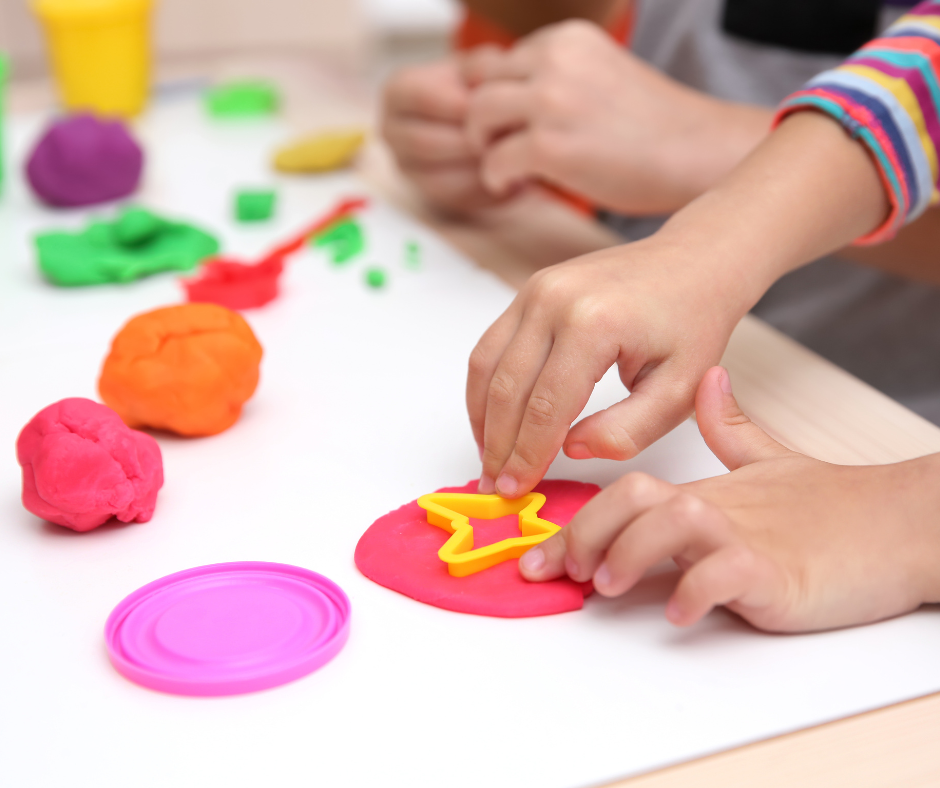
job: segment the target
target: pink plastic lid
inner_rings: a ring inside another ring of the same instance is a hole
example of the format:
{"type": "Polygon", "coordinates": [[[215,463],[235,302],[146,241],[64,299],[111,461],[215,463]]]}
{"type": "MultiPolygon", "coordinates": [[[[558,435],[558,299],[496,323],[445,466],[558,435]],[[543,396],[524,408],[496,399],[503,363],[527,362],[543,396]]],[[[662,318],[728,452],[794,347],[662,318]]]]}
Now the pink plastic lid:
{"type": "Polygon", "coordinates": [[[326,664],[341,650],[349,635],[350,603],[345,593],[327,577],[299,567],[267,562],[236,562],[203,566],[175,573],[143,586],[120,602],[106,621],[105,634],[110,661],[121,674],[138,684],[168,693],[202,696],[239,694],[277,686],[303,676],[326,664]]]}

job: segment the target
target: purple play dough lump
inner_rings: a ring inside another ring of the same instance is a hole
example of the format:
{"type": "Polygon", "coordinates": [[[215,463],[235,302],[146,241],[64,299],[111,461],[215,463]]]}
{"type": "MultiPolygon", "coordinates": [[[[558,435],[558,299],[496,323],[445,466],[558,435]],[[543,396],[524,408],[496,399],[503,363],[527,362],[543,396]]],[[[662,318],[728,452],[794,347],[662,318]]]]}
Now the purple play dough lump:
{"type": "Polygon", "coordinates": [[[115,200],[129,195],[137,188],[143,164],[143,154],[141,148],[119,121],[99,119],[89,114],[79,114],[55,121],[45,132],[31,154],[26,167],[27,176],[37,195],[48,204],[60,207],[75,207],[115,200]]]}
{"type": "Polygon", "coordinates": [[[83,398],[67,398],[47,407],[38,413],[22,430],[16,443],[17,459],[23,470],[23,505],[33,514],[77,531],[88,531],[115,517],[124,522],[146,522],[152,518],[158,491],[163,485],[162,457],[158,444],[151,436],[127,427],[116,413],[108,407],[83,398]]]}

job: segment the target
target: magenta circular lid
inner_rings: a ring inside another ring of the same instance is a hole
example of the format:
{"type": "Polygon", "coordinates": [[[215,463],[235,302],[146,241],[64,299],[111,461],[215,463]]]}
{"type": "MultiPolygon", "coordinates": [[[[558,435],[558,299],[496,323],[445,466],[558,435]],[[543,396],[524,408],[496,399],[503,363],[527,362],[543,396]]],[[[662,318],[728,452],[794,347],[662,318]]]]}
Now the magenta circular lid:
{"type": "Polygon", "coordinates": [[[350,603],[345,593],[327,577],[299,567],[267,562],[232,562],[198,567],[175,573],[143,586],[120,602],[110,615],[104,630],[110,661],[119,672],[136,683],[168,693],[203,696],[239,694],[277,686],[303,676],[326,664],[341,650],[349,635],[350,603]]]}

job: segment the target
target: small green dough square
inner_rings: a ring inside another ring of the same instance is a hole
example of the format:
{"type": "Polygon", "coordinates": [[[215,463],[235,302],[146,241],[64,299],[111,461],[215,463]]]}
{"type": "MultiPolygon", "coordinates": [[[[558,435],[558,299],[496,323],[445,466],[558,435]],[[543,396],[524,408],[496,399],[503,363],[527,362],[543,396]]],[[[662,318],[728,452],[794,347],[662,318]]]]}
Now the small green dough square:
{"type": "Polygon", "coordinates": [[[370,287],[376,289],[381,289],[387,284],[387,276],[385,270],[375,267],[367,270],[365,276],[366,284],[370,287]]]}
{"type": "Polygon", "coordinates": [[[243,191],[236,194],[235,211],[236,219],[242,222],[263,221],[269,219],[273,215],[276,201],[276,193],[272,191],[243,191]]]}
{"type": "Polygon", "coordinates": [[[262,81],[242,81],[224,84],[210,89],[205,94],[206,108],[211,115],[222,118],[259,116],[273,114],[278,110],[280,99],[277,89],[273,84],[262,81]]]}

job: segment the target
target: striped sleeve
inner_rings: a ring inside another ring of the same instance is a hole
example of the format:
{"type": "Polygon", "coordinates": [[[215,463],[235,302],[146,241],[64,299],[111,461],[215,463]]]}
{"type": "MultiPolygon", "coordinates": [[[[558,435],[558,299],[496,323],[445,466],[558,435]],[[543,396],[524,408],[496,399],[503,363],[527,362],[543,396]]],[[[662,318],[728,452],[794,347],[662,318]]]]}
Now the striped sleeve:
{"type": "Polygon", "coordinates": [[[872,244],[888,240],[905,224],[918,218],[929,205],[938,202],[938,152],[940,148],[940,0],[926,0],[903,16],[880,37],[866,44],[837,68],[821,73],[781,103],[774,125],[793,112],[805,109],[815,109],[825,112],[841,123],[851,136],[866,145],[875,160],[893,208],[886,222],[855,243],[872,244]]]}

